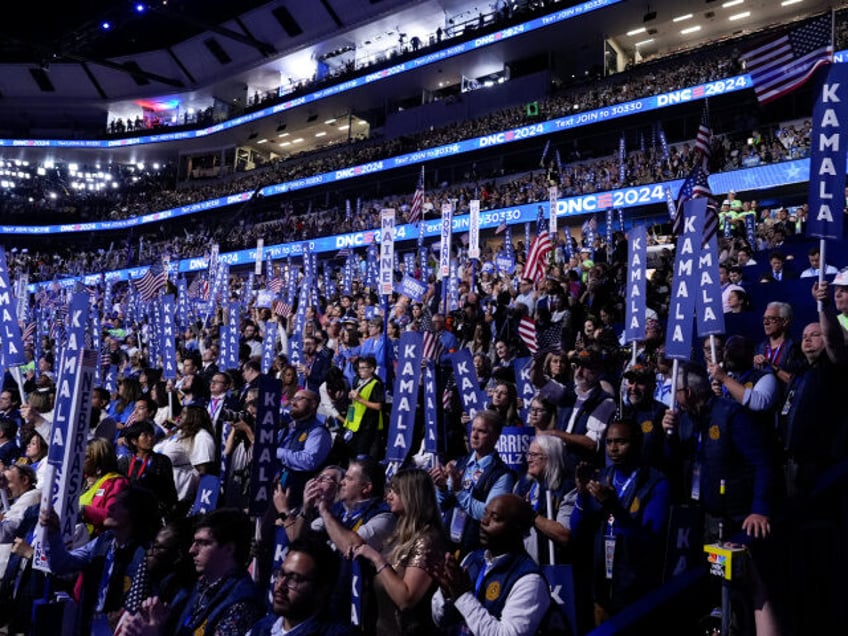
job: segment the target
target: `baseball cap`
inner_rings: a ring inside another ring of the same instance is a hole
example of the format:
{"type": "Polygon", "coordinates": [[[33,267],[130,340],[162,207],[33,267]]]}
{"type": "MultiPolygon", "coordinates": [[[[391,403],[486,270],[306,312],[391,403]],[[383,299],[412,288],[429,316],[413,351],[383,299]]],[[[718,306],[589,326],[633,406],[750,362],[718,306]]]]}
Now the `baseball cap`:
{"type": "Polygon", "coordinates": [[[604,360],[604,357],[601,352],[595,349],[584,349],[571,355],[569,359],[570,363],[580,366],[589,367],[596,367],[601,366],[604,360]]]}
{"type": "Polygon", "coordinates": [[[656,377],[654,369],[649,364],[637,363],[632,365],[624,372],[623,377],[628,380],[639,382],[650,381],[654,381],[656,377]]]}

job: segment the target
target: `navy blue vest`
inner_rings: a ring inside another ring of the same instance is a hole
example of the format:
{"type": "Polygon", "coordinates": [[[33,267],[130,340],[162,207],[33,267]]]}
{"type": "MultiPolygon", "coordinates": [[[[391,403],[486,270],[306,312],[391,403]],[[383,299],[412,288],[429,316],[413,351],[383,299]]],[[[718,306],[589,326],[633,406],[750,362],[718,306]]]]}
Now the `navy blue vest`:
{"type": "Polygon", "coordinates": [[[475,584],[474,594],[489,614],[499,619],[514,584],[521,578],[530,574],[541,574],[540,567],[523,551],[511,554],[497,561],[493,567],[478,581],[481,572],[485,566],[484,549],[478,549],[471,553],[465,561],[465,566],[471,581],[475,584]]]}
{"type": "MultiPolygon", "coordinates": [[[[502,476],[513,472],[503,461],[495,450],[492,461],[474,485],[471,491],[472,497],[478,501],[485,502],[492,487],[502,476]]],[[[459,546],[461,554],[466,554],[479,546],[479,536],[480,522],[468,515],[459,546]]],[[[463,475],[472,455],[468,455],[457,462],[457,470],[463,475]]]]}

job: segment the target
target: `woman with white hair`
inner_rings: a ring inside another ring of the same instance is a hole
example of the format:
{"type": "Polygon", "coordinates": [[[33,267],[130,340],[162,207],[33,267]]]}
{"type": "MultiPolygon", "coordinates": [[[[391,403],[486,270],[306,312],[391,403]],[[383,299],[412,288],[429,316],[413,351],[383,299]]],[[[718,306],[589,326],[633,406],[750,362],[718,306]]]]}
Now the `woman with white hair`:
{"type": "Polygon", "coordinates": [[[561,562],[557,554],[567,545],[570,535],[568,521],[571,511],[571,506],[566,505],[564,470],[564,451],[562,442],[556,437],[548,435],[539,435],[530,442],[526,455],[527,461],[526,473],[516,483],[512,492],[528,501],[535,513],[534,525],[524,541],[527,552],[539,564],[553,564],[561,562]],[[551,555],[551,543],[554,549],[551,555]]]}

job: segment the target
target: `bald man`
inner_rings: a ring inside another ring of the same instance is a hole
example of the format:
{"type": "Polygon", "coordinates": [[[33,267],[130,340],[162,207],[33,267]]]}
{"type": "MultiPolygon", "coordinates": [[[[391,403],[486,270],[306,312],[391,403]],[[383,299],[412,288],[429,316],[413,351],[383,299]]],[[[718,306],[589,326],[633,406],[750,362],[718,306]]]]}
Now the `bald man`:
{"type": "Polygon", "coordinates": [[[551,601],[549,589],[539,567],[525,551],[523,539],[533,523],[534,513],[528,502],[516,495],[510,493],[495,497],[486,506],[480,527],[480,539],[483,547],[470,553],[460,565],[452,555],[446,555],[443,567],[431,573],[441,586],[432,599],[432,614],[437,625],[442,629],[464,624],[472,634],[493,633],[498,629],[516,635],[535,634],[547,611],[551,601]]]}

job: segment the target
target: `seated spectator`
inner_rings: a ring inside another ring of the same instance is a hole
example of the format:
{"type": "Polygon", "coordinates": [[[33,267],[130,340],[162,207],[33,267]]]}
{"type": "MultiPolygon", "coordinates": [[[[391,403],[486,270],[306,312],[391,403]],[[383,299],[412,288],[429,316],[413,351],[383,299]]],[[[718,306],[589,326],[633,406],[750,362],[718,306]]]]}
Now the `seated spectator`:
{"type": "Polygon", "coordinates": [[[163,601],[157,598],[142,607],[141,611],[128,621],[127,631],[158,636],[169,634],[192,634],[198,631],[211,634],[246,634],[262,615],[262,604],[258,590],[246,570],[253,531],[249,517],[244,512],[231,508],[221,508],[204,515],[197,523],[189,552],[199,578],[190,590],[181,591],[170,606],[165,606],[163,601]]]}
{"type": "Polygon", "coordinates": [[[433,620],[443,632],[464,627],[471,634],[507,633],[525,636],[535,634],[551,602],[548,586],[539,568],[524,550],[524,537],[532,525],[534,515],[529,503],[516,495],[510,493],[494,497],[486,506],[480,526],[480,547],[469,554],[459,563],[453,555],[447,555],[443,566],[433,571],[433,577],[439,582],[439,589],[432,598],[433,620]]]}
{"type": "Polygon", "coordinates": [[[820,261],[820,249],[817,244],[809,249],[808,253],[809,267],[801,272],[800,278],[818,278],[824,269],[824,276],[829,277],[838,273],[838,268],[828,264],[822,265],[820,261]]]}
{"type": "Polygon", "coordinates": [[[82,573],[82,588],[75,625],[78,634],[98,633],[94,629],[108,628],[117,621],[120,611],[128,599],[126,581],[134,579],[144,558],[146,549],[158,528],[158,520],[154,495],[144,488],[130,487],[121,492],[111,505],[103,522],[104,531],[83,546],[69,552],[65,547],[60,530],[60,521],[55,511],[41,511],[40,523],[47,528],[45,548],[45,556],[51,572],[60,576],[82,573]]]}
{"type": "Polygon", "coordinates": [[[79,499],[80,515],[86,526],[89,536],[94,537],[103,532],[105,520],[109,514],[109,510],[118,494],[129,486],[129,481],[119,471],[114,446],[109,442],[100,438],[94,438],[88,442],[83,467],[83,471],[85,478],[85,488],[79,499]]]}
{"type": "Polygon", "coordinates": [[[271,613],[251,628],[247,636],[269,636],[277,634],[323,634],[329,636],[345,636],[357,633],[350,625],[334,621],[330,592],[335,583],[338,570],[338,560],[327,545],[314,539],[298,539],[289,545],[282,566],[274,575],[274,582],[271,613]]]}
{"type": "Polygon", "coordinates": [[[790,268],[786,266],[786,258],[784,254],[778,251],[772,251],[769,256],[770,269],[763,273],[760,278],[760,282],[783,282],[781,281],[797,278],[797,274],[790,268]]]}

